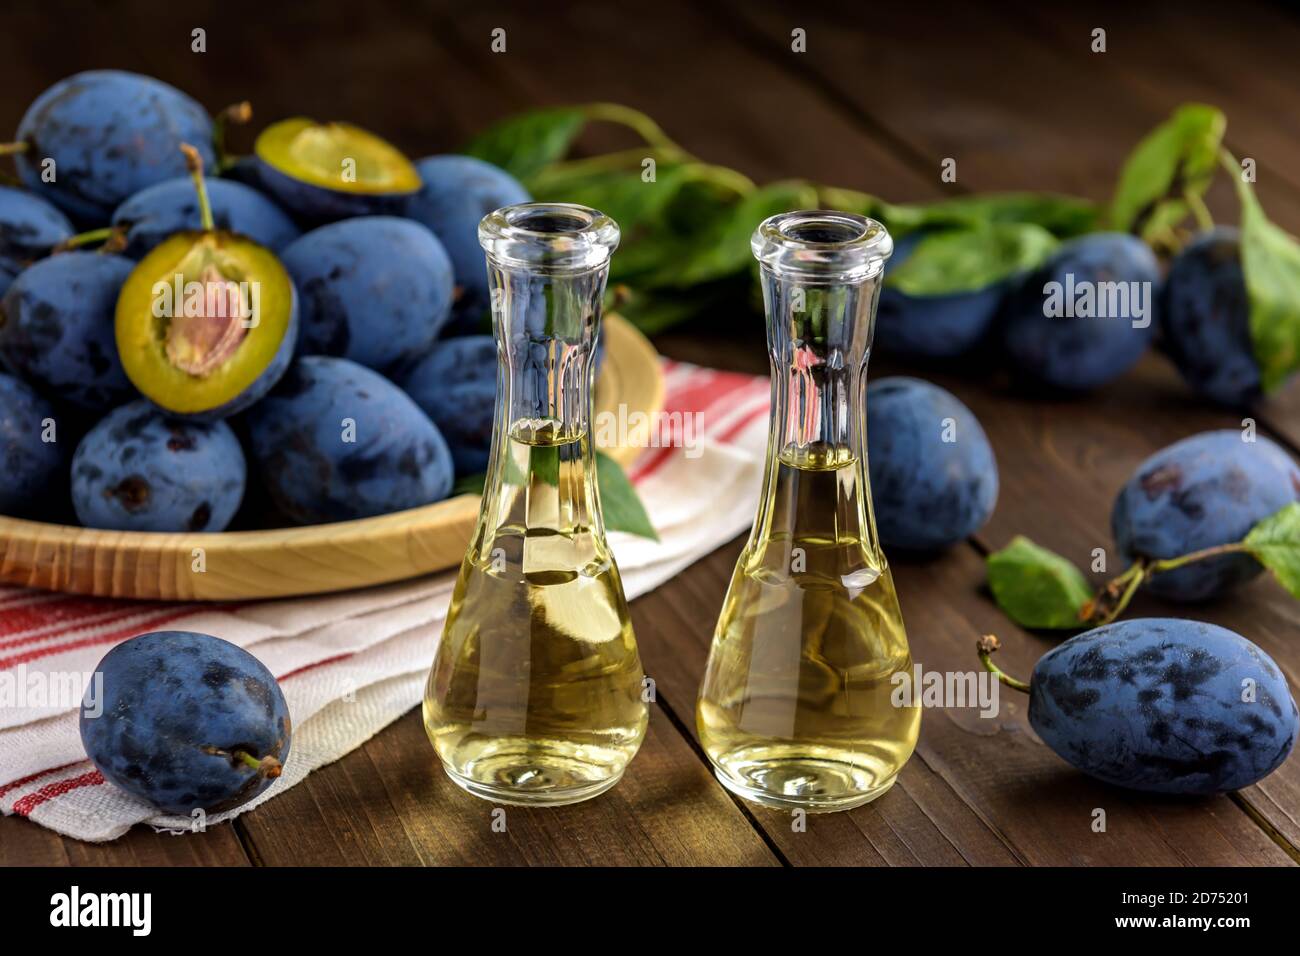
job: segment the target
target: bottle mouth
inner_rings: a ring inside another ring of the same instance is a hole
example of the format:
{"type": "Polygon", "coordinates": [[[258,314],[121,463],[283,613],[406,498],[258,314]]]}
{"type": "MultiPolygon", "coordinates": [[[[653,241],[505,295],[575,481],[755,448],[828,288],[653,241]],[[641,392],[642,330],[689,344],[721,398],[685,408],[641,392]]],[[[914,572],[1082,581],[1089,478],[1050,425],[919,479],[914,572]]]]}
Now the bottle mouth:
{"type": "Polygon", "coordinates": [[[879,274],[893,251],[893,241],[885,227],[877,221],[856,214],[827,210],[803,210],[779,214],[764,220],[755,231],[751,240],[752,253],[764,267],[780,273],[798,274],[830,281],[859,281],[879,274]]]}
{"type": "Polygon", "coordinates": [[[605,266],[619,243],[620,231],[614,220],[597,210],[577,204],[557,203],[523,203],[500,208],[484,217],[478,227],[479,242],[490,258],[502,265],[527,267],[546,271],[565,272],[587,271],[605,266]]]}

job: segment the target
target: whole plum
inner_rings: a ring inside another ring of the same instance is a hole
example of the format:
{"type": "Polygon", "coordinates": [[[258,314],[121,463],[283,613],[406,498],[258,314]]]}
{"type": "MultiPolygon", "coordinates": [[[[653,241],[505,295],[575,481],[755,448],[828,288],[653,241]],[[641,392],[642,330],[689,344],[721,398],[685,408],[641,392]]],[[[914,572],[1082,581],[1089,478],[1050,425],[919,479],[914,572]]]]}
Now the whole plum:
{"type": "Polygon", "coordinates": [[[1252,785],[1279,767],[1293,748],[1300,719],[1284,674],[1263,650],[1232,631],[1208,623],[1168,618],[1123,620],[1075,636],[1045,654],[1036,664],[1030,684],[1029,720],[1037,735],[1061,757],[1080,770],[1109,783],[1142,791],[1200,795],[1233,791],[1252,785]]]}
{"type": "MultiPolygon", "coordinates": [[[[52,486],[56,486],[63,468],[64,456],[58,441],[46,441],[47,423],[57,424],[54,409],[24,382],[0,372],[0,466],[3,470],[3,479],[0,483],[0,514],[31,518],[35,516],[39,505],[52,486]]],[[[53,434],[57,440],[57,426],[53,434]]]]}
{"type": "Polygon", "coordinates": [[[1239,230],[1222,226],[1200,234],[1173,259],[1162,290],[1160,314],[1164,346],[1191,388],[1216,402],[1233,407],[1247,407],[1262,394],[1260,369],[1253,352],[1249,315],[1250,305],[1242,269],[1239,230]]]}
{"type": "MultiPolygon", "coordinates": [[[[1170,445],[1143,461],[1120,491],[1113,506],[1111,521],[1116,542],[1125,560],[1175,558],[1194,551],[1240,541],[1254,525],[1300,497],[1300,471],[1281,447],[1261,436],[1247,442],[1240,431],[1226,430],[1197,434],[1170,445]]],[[[1155,594],[1179,601],[1198,601],[1221,595],[1262,572],[1262,566],[1250,555],[1228,553],[1151,576],[1146,587],[1155,594]]]]}
{"type": "MultiPolygon", "coordinates": [[[[113,214],[112,223],[124,230],[126,242],[124,254],[138,260],[166,239],[179,232],[200,230],[202,225],[194,181],[187,175],[151,186],[132,196],[119,206],[113,214]]],[[[273,251],[278,251],[298,237],[301,233],[290,217],[271,200],[254,189],[241,183],[224,179],[206,178],[206,187],[216,228],[243,236],[273,251]]]]}
{"type": "Polygon", "coordinates": [[[74,235],[73,226],[61,211],[32,193],[0,185],[0,296],[7,285],[6,278],[10,281],[28,264],[49,254],[53,248],[74,235]]]}
{"type": "Polygon", "coordinates": [[[885,547],[914,551],[931,551],[948,547],[978,530],[991,516],[998,494],[998,465],[983,429],[973,413],[952,394],[928,382],[908,377],[889,377],[870,383],[867,390],[867,434],[870,481],[880,541],[885,547]]]}
{"type": "Polygon", "coordinates": [[[1002,316],[1004,348],[1016,373],[1026,382],[1064,391],[1086,391],[1103,385],[1123,374],[1140,359],[1152,340],[1156,328],[1154,294],[1159,278],[1158,262],[1150,248],[1138,238],[1121,233],[1096,233],[1065,242],[1042,266],[1030,273],[1009,297],[1002,316]]]}
{"type": "Polygon", "coordinates": [[[449,339],[440,343],[398,382],[438,427],[446,440],[459,476],[486,470],[492,441],[496,395],[497,347],[494,336],[480,335],[449,339]]]}
{"type": "Polygon", "coordinates": [[[187,142],[199,150],[208,169],[215,166],[210,115],[198,103],[164,82],[137,74],[114,70],[80,72],[53,85],[35,100],[20,122],[16,138],[27,147],[15,157],[23,183],[80,222],[101,226],[121,202],[144,188],[186,173],[186,164],[179,145],[187,142]]]}
{"type": "Polygon", "coordinates": [[[415,164],[424,185],[406,204],[405,215],[427,226],[438,236],[450,257],[455,277],[456,293],[451,334],[471,334],[479,331],[479,322],[489,305],[489,289],[484,253],[478,241],[478,226],[483,217],[501,207],[530,201],[531,197],[523,185],[500,168],[477,158],[460,155],[439,155],[420,160],[415,164]]]}
{"type": "Polygon", "coordinates": [[[72,498],[79,520],[87,527],[117,530],[165,532],[219,532],[226,528],[238,510],[245,490],[246,468],[244,456],[232,429],[222,421],[204,424],[169,417],[143,399],[116,408],[83,438],[72,459],[72,498]]]}
{"type": "Polygon", "coordinates": [[[399,388],[377,373],[346,359],[307,355],[297,360],[277,387],[249,412],[250,448],[272,500],[290,519],[306,524],[362,518],[417,507],[443,499],[450,493],[454,478],[452,459],[445,440],[427,415],[399,388]]]}
{"type": "Polygon", "coordinates": [[[16,373],[51,398],[88,410],[101,412],[130,398],[134,392],[119,360],[114,331],[114,314],[119,293],[134,264],[122,256],[73,250],[44,259],[29,267],[14,280],[0,305],[0,358],[16,373]]]}
{"type": "Polygon", "coordinates": [[[449,318],[453,287],[452,266],[440,242],[429,229],[409,220],[395,217],[379,216],[350,219],[317,228],[290,244],[280,255],[301,296],[298,355],[337,355],[381,371],[418,359],[433,345],[449,318]]]}
{"type": "Polygon", "coordinates": [[[116,646],[100,661],[80,711],[80,735],[89,759],[109,782],[166,813],[190,817],[196,809],[215,814],[238,807],[262,793],[281,772],[290,752],[292,728],[287,702],[273,675],[258,659],[232,643],[201,633],[180,631],[147,632],[116,646]]]}

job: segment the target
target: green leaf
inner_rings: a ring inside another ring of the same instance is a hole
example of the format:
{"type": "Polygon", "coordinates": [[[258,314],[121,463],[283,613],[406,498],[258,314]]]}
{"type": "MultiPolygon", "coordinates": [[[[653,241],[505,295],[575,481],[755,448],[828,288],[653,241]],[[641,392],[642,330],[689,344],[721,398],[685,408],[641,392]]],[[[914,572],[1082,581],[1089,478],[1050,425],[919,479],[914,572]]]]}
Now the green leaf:
{"type": "Polygon", "coordinates": [[[680,265],[669,265],[670,274],[663,276],[667,283],[680,288],[692,286],[747,270],[753,261],[750,243],[753,232],[760,222],[772,215],[816,204],[815,192],[809,184],[800,182],[779,182],[755,189],[705,224],[684,252],[684,258],[680,265]]]}
{"type": "Polygon", "coordinates": [[[606,529],[627,532],[656,541],[660,540],[634,487],[617,461],[602,452],[596,452],[596,466],[599,496],[606,529]]]}
{"type": "Polygon", "coordinates": [[[1090,200],[1055,193],[1012,192],[967,195],[925,204],[892,205],[875,199],[873,209],[864,213],[882,221],[897,239],[920,228],[933,229],[958,226],[976,226],[993,223],[1032,224],[1040,227],[1058,238],[1070,238],[1095,230],[1099,219],[1099,208],[1090,200]]]}
{"type": "Polygon", "coordinates": [[[1185,104],[1140,141],[1126,160],[1111,204],[1109,217],[1111,228],[1136,234],[1148,239],[1169,227],[1172,216],[1167,207],[1186,212],[1187,196],[1203,197],[1214,173],[1227,120],[1220,109],[1202,104],[1185,104]]]}
{"type": "Polygon", "coordinates": [[[688,177],[687,168],[679,165],[662,164],[657,167],[655,180],[646,182],[640,171],[613,169],[586,171],[579,165],[567,170],[562,167],[552,167],[535,177],[529,185],[537,201],[571,202],[589,206],[605,213],[618,223],[622,234],[620,245],[625,249],[637,241],[638,237],[662,217],[664,211],[688,177]]]}
{"type": "Polygon", "coordinates": [[[576,108],[550,108],[512,116],[492,126],[473,140],[465,149],[465,153],[494,164],[522,180],[527,180],[551,163],[563,157],[586,124],[586,116],[583,110],[576,108]]]}
{"type": "Polygon", "coordinates": [[[1093,599],[1093,590],[1081,571],[1067,559],[1035,544],[1025,536],[1017,536],[1003,549],[988,556],[986,564],[990,587],[999,606],[1018,624],[1032,628],[1077,628],[1083,625],[1081,617],[1084,606],[1093,599]]]}
{"type": "Polygon", "coordinates": [[[451,496],[456,496],[466,494],[481,495],[485,486],[486,472],[478,472],[473,474],[458,477],[453,486],[451,496]]]}
{"type": "Polygon", "coordinates": [[[1253,556],[1268,568],[1295,598],[1300,599],[1300,502],[1294,502],[1254,526],[1244,539],[1244,543],[1253,556]]]}
{"type": "MultiPolygon", "coordinates": [[[[638,494],[618,462],[602,452],[596,452],[596,473],[606,530],[623,531],[658,541],[659,537],[651,524],[638,494]]],[[[481,472],[460,477],[453,486],[452,495],[472,494],[482,495],[487,474],[481,472]]],[[[555,476],[541,476],[551,484],[557,483],[555,476]]]]}
{"type": "Polygon", "coordinates": [[[1011,223],[990,222],[928,234],[920,239],[911,255],[887,275],[886,284],[912,296],[939,296],[984,289],[1011,276],[1030,270],[1043,262],[1057,246],[1057,239],[1043,227],[1030,223],[1011,223]]]}
{"type": "Polygon", "coordinates": [[[1243,271],[1250,304],[1249,320],[1255,358],[1260,368],[1262,384],[1266,391],[1275,391],[1300,365],[1300,246],[1294,238],[1267,219],[1255,195],[1252,185],[1237,175],[1237,189],[1241,204],[1241,251],[1243,271]]]}

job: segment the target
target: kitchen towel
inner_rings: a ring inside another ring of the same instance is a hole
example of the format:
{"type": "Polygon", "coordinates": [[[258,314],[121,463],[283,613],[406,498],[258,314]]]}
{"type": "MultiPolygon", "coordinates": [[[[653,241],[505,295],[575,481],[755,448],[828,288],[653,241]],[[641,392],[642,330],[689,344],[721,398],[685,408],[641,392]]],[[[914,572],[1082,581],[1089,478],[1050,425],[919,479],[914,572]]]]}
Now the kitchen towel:
{"type": "MultiPolygon", "coordinates": [[[[196,828],[194,819],[164,815],[106,782],[85,757],[78,731],[78,691],[112,645],[152,630],[178,629],[208,632],[250,650],[279,678],[295,726],[291,753],[282,774],[261,796],[237,809],[201,820],[206,826],[226,820],[284,792],[319,767],[340,758],[419,703],[454,584],[455,570],[412,581],[341,594],[243,604],[166,604],[91,598],[0,587],[0,812],[23,816],[65,835],[88,841],[113,840],[138,823],[185,833],[196,828]]],[[[666,404],[657,434],[661,447],[648,447],[628,471],[659,534],[659,542],[615,532],[608,535],[630,599],[646,593],[744,530],[752,520],[764,463],[769,387],[767,380],[665,360],[666,404]]]]}

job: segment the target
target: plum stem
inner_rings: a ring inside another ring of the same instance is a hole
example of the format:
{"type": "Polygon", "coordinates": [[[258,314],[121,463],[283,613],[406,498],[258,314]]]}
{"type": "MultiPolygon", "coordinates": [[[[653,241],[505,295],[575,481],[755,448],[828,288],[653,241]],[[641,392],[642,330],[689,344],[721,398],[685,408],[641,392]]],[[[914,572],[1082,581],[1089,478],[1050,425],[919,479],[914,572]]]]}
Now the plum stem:
{"type": "Polygon", "coordinates": [[[1080,620],[1095,625],[1103,625],[1113,622],[1127,607],[1141,585],[1149,575],[1149,568],[1144,559],[1139,558],[1123,573],[1110,581],[1099,590],[1092,600],[1086,603],[1080,612],[1080,620]]]}
{"type": "Polygon", "coordinates": [[[1184,191],[1184,198],[1194,217],[1200,230],[1205,231],[1212,229],[1214,225],[1213,217],[1201,196],[1189,189],[1184,191]]]}
{"type": "Polygon", "coordinates": [[[206,232],[215,232],[215,224],[213,216],[204,173],[202,157],[194,146],[183,142],[179,147],[185,156],[187,169],[195,185],[198,198],[202,229],[206,232]]]}
{"type": "Polygon", "coordinates": [[[223,171],[233,165],[237,157],[232,156],[228,151],[227,134],[230,125],[246,125],[252,118],[253,113],[250,101],[242,101],[226,107],[214,116],[213,133],[213,144],[217,159],[217,171],[223,171]]]}
{"type": "Polygon", "coordinates": [[[690,155],[667,135],[663,129],[648,115],[640,111],[620,104],[610,103],[591,103],[581,109],[588,121],[605,121],[625,126],[636,132],[647,144],[684,157],[690,155]]]}
{"type": "Polygon", "coordinates": [[[71,236],[58,244],[52,249],[52,253],[59,253],[73,250],[97,243],[103,243],[99,251],[107,253],[119,252],[126,246],[125,230],[123,226],[117,225],[88,231],[71,236]]]}
{"type": "Polygon", "coordinates": [[[1126,609],[1141,586],[1155,575],[1173,570],[1195,562],[1233,553],[1250,553],[1250,548],[1243,542],[1231,542],[1202,549],[1172,558],[1153,560],[1139,558],[1125,572],[1109,581],[1080,609],[1080,621],[1096,626],[1112,623],[1126,609]]]}
{"type": "Polygon", "coordinates": [[[0,143],[0,156],[13,155],[25,153],[30,149],[30,144],[25,141],[0,143]]]}
{"type": "Polygon", "coordinates": [[[991,659],[991,655],[999,649],[1000,643],[996,635],[988,634],[978,639],[976,644],[979,658],[986,671],[995,675],[1001,683],[1018,691],[1029,693],[1031,688],[1028,683],[1013,677],[1002,671],[991,659]]]}
{"type": "Polygon", "coordinates": [[[253,754],[241,749],[230,751],[211,746],[205,746],[200,748],[203,752],[211,755],[228,757],[253,769],[263,776],[274,779],[280,776],[283,768],[281,761],[273,755],[269,755],[259,758],[253,754]]]}
{"type": "Polygon", "coordinates": [[[1232,542],[1202,549],[1174,558],[1158,560],[1150,564],[1148,573],[1153,574],[1173,570],[1194,562],[1222,555],[1245,552],[1250,550],[1244,542],[1232,542]]]}

